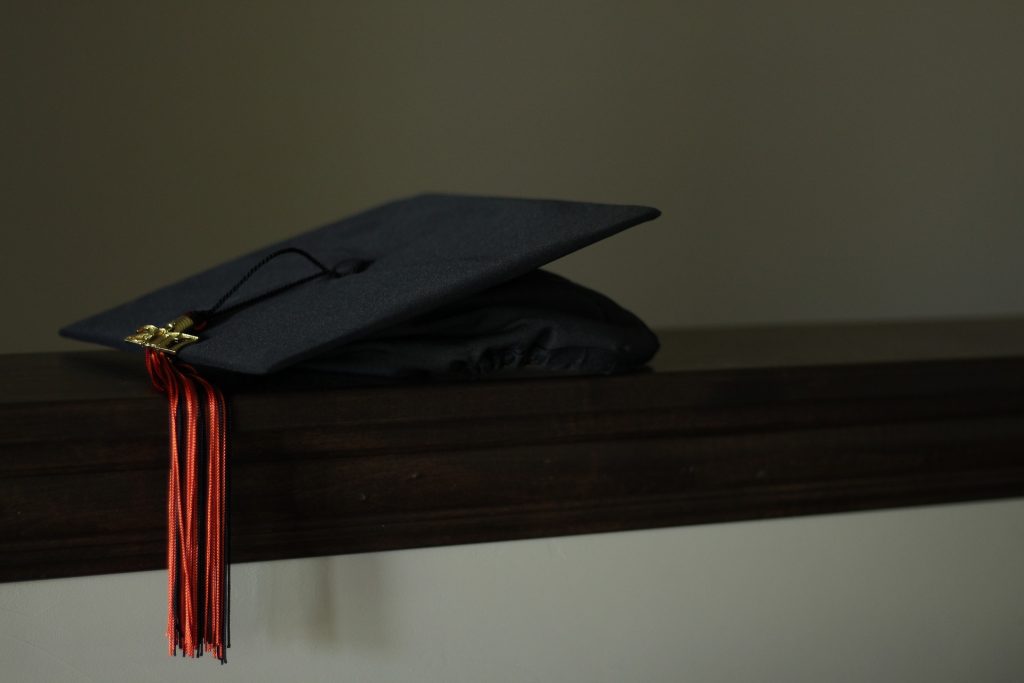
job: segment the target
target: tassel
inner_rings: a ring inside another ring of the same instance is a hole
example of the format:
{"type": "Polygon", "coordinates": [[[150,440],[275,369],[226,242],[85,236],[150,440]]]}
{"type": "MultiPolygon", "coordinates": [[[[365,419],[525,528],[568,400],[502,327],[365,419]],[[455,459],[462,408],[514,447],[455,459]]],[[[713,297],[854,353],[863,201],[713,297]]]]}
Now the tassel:
{"type": "Polygon", "coordinates": [[[145,347],[146,366],[154,388],[167,396],[169,408],[170,458],[167,497],[167,530],[168,602],[167,633],[169,654],[197,657],[209,651],[224,664],[230,641],[229,620],[230,584],[228,552],[226,441],[226,404],[222,393],[188,364],[176,362],[173,357],[184,347],[200,340],[194,333],[243,309],[322,276],[340,277],[344,274],[326,266],[304,250],[292,247],[276,250],[257,263],[209,309],[184,313],[163,327],[145,324],[123,340],[145,347]],[[278,257],[290,254],[300,255],[318,268],[317,272],[225,308],[224,304],[259,270],[278,257]]]}
{"type": "Polygon", "coordinates": [[[209,651],[224,664],[228,642],[229,575],[227,533],[226,406],[223,394],[190,365],[175,362],[169,355],[152,348],[146,348],[146,365],[154,388],[167,396],[169,408],[170,455],[167,502],[167,524],[168,602],[167,633],[169,655],[176,655],[179,648],[184,656],[195,657],[209,651]]]}

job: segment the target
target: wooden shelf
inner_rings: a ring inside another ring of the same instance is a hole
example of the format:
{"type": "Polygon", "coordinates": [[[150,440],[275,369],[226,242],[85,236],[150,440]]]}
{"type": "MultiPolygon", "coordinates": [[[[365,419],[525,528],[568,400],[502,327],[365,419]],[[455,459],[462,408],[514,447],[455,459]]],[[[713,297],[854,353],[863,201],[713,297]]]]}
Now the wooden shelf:
{"type": "MultiPolygon", "coordinates": [[[[786,516],[1024,495],[1024,323],[1023,319],[662,332],[663,348],[652,371],[612,377],[575,377],[466,383],[326,387],[296,373],[232,390],[232,556],[236,562],[786,516]]],[[[165,400],[150,390],[140,357],[115,351],[0,355],[0,581],[162,568],[164,564],[164,519],[167,437],[165,400]]]]}

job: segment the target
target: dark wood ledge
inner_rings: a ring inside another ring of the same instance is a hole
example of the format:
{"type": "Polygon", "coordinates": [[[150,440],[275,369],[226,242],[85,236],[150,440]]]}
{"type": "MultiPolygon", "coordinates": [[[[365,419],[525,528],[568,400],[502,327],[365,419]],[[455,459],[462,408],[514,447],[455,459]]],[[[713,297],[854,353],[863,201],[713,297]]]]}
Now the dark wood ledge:
{"type": "MultiPolygon", "coordinates": [[[[663,349],[652,371],[613,377],[577,377],[466,383],[315,387],[297,377],[233,392],[232,554],[237,562],[820,513],[1024,495],[1024,319],[1000,320],[663,332],[663,349]]],[[[150,391],[139,356],[92,351],[0,356],[0,581],[161,568],[164,564],[166,408],[163,398],[150,391]]]]}

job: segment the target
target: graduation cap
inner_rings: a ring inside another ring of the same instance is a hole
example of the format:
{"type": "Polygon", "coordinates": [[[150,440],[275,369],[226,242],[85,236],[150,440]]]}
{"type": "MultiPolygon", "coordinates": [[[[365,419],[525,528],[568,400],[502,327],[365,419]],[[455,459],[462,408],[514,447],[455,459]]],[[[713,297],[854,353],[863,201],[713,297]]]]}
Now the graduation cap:
{"type": "Polygon", "coordinates": [[[392,202],[252,252],[63,328],[61,335],[126,350],[143,351],[153,385],[168,396],[171,462],[168,489],[168,651],[196,657],[206,651],[224,661],[227,638],[226,402],[219,386],[234,376],[301,370],[336,379],[357,377],[396,380],[427,378],[462,379],[574,373],[605,374],[642,367],[657,351],[658,340],[642,321],[601,294],[538,268],[550,261],[659,215],[654,208],[563,201],[428,194],[392,202]]]}

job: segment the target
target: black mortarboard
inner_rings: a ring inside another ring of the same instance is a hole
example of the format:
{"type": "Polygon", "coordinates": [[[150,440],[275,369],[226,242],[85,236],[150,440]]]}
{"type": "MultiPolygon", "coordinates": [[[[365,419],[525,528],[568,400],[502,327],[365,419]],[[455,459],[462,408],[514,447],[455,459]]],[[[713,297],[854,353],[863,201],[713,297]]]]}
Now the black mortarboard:
{"type": "Polygon", "coordinates": [[[389,203],[245,255],[63,328],[64,336],[126,349],[125,337],[144,324],[161,325],[187,312],[209,309],[266,258],[284,250],[303,250],[330,271],[326,276],[297,252],[274,259],[229,297],[197,342],[181,349],[180,359],[198,366],[251,374],[274,372],[305,361],[322,370],[375,375],[484,375],[514,367],[606,373],[643,365],[657,350],[656,337],[634,316],[597,293],[535,269],[553,260],[660,214],[655,208],[558,201],[428,194],[389,203]]]}
{"type": "Polygon", "coordinates": [[[545,373],[609,373],[643,366],[658,350],[657,338],[638,318],[600,294],[537,268],[559,257],[659,215],[653,208],[559,201],[441,195],[424,195],[386,204],[229,261],[61,329],[65,336],[124,349],[146,348],[146,366],[155,387],[168,396],[170,443],[168,494],[168,651],[196,657],[206,651],[224,661],[227,647],[228,565],[226,402],[217,385],[225,372],[261,375],[293,367],[339,376],[408,377],[483,377],[545,373]]]}

